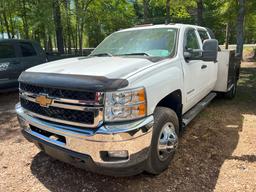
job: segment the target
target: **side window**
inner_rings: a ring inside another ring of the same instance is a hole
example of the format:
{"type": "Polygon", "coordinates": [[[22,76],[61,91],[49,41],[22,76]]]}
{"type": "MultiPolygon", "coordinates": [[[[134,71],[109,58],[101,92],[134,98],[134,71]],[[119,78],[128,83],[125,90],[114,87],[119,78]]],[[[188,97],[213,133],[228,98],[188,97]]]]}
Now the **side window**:
{"type": "Polygon", "coordinates": [[[192,50],[197,49],[201,49],[200,46],[199,41],[197,37],[196,33],[194,29],[191,29],[190,31],[189,29],[186,35],[186,39],[185,50],[191,52],[192,56],[195,57],[200,57],[201,55],[201,53],[197,52],[193,53],[192,50]]]}
{"type": "Polygon", "coordinates": [[[13,58],[15,58],[16,57],[15,50],[13,46],[9,44],[0,44],[0,59],[13,58]]]}
{"type": "Polygon", "coordinates": [[[35,50],[31,43],[23,42],[21,44],[20,42],[21,53],[22,51],[22,56],[25,57],[35,56],[37,55],[35,50]]]}
{"type": "Polygon", "coordinates": [[[190,29],[187,33],[186,38],[186,43],[185,48],[186,50],[191,49],[200,49],[200,47],[197,36],[194,29],[191,30],[190,29]]]}
{"type": "Polygon", "coordinates": [[[202,42],[203,44],[204,40],[209,39],[208,33],[206,31],[202,30],[198,30],[198,32],[200,36],[202,42]]]}

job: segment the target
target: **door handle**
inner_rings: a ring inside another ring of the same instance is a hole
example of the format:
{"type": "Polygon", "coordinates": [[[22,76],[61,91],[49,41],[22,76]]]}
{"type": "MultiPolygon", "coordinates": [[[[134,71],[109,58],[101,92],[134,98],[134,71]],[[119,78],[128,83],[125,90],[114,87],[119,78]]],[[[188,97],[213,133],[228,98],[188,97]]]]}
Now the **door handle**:
{"type": "Polygon", "coordinates": [[[202,64],[201,69],[203,69],[207,68],[207,65],[203,65],[202,64]]]}

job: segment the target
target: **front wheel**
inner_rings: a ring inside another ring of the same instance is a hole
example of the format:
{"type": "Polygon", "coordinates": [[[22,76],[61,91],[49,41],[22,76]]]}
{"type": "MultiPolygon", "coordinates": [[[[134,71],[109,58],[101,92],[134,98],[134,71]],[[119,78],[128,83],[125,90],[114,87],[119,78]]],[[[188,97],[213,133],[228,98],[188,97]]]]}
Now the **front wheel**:
{"type": "Polygon", "coordinates": [[[170,162],[173,158],[175,152],[178,145],[179,121],[177,115],[173,110],[163,107],[157,107],[154,113],[154,126],[149,157],[147,161],[147,166],[146,171],[152,174],[159,174],[168,168],[170,162]]]}

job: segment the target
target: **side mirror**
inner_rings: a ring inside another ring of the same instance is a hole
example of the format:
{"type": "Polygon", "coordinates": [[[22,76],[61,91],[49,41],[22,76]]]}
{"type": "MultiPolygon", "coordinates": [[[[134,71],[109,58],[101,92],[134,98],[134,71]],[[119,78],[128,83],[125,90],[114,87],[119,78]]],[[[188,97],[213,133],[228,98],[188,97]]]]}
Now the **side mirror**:
{"type": "Polygon", "coordinates": [[[203,42],[203,46],[202,59],[204,61],[212,61],[216,62],[217,61],[218,47],[218,41],[215,39],[208,39],[203,42]]]}

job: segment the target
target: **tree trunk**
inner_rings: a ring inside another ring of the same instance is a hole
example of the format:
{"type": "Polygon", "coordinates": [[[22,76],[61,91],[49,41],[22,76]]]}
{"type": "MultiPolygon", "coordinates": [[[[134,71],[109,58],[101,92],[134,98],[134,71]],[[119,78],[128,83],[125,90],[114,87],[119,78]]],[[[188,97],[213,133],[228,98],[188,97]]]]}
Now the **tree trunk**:
{"type": "Polygon", "coordinates": [[[64,53],[67,54],[67,45],[66,38],[63,38],[64,44],[64,53]]]}
{"type": "Polygon", "coordinates": [[[54,45],[53,52],[56,52],[57,48],[56,50],[57,46],[56,33],[55,33],[54,37],[53,35],[54,45]]]}
{"type": "Polygon", "coordinates": [[[203,24],[203,0],[197,0],[197,24],[200,26],[204,25],[203,24]]]}
{"type": "Polygon", "coordinates": [[[7,16],[9,20],[9,22],[11,33],[11,38],[15,38],[15,35],[16,31],[15,33],[16,25],[15,20],[13,14],[12,16],[13,11],[13,7],[8,3],[6,4],[7,6],[7,16]]]}
{"type": "Polygon", "coordinates": [[[253,60],[255,60],[256,58],[256,48],[254,48],[253,53],[253,60]]]}
{"type": "Polygon", "coordinates": [[[6,30],[8,35],[8,38],[11,39],[10,29],[9,28],[9,24],[7,18],[6,13],[7,12],[3,11],[3,17],[5,25],[6,30]]]}
{"type": "Polygon", "coordinates": [[[66,13],[66,17],[67,33],[67,38],[66,42],[67,40],[67,45],[68,53],[71,54],[71,33],[72,33],[71,29],[70,14],[70,10],[69,12],[70,8],[70,0],[66,0],[65,5],[66,13]]]}
{"type": "Polygon", "coordinates": [[[71,34],[72,32],[70,27],[68,27],[69,29],[68,30],[67,39],[67,43],[68,53],[71,54],[71,45],[72,47],[71,42],[71,34]]]}
{"type": "Polygon", "coordinates": [[[229,50],[228,49],[229,45],[229,23],[226,24],[226,28],[225,41],[225,49],[229,50]]]}
{"type": "Polygon", "coordinates": [[[15,24],[11,15],[9,17],[11,32],[12,36],[11,37],[13,40],[15,37],[15,24]]]}
{"type": "MultiPolygon", "coordinates": [[[[86,12],[90,4],[93,0],[84,0],[80,2],[77,0],[75,0],[76,14],[76,29],[78,40],[79,54],[82,55],[83,53],[83,40],[84,26],[86,14],[86,12]]],[[[76,46],[76,51],[77,49],[77,44],[76,46]]]]}
{"type": "Polygon", "coordinates": [[[170,0],[166,0],[166,24],[169,24],[170,22],[170,0]]]}
{"type": "Polygon", "coordinates": [[[245,9],[245,0],[238,0],[238,5],[239,9],[238,10],[237,21],[237,25],[236,29],[237,33],[237,45],[236,52],[238,56],[242,61],[243,57],[243,52],[244,36],[244,25],[245,9]]]}
{"type": "Polygon", "coordinates": [[[49,35],[48,40],[48,45],[50,54],[51,53],[53,52],[53,48],[51,35],[49,35]]]}
{"type": "MultiPolygon", "coordinates": [[[[71,35],[72,43],[74,49],[75,43],[76,45],[75,40],[75,33],[72,32],[71,35]]],[[[76,54],[76,49],[71,51],[73,52],[71,53],[76,54]]]]}
{"type": "Polygon", "coordinates": [[[77,56],[78,50],[78,43],[79,29],[79,4],[78,0],[75,0],[75,4],[76,18],[76,24],[75,39],[75,53],[77,56]]]}
{"type": "Polygon", "coordinates": [[[144,24],[150,23],[149,22],[149,4],[150,0],[143,0],[144,15],[143,16],[144,20],[144,24]]]}
{"type": "Polygon", "coordinates": [[[1,15],[0,16],[0,20],[1,30],[1,35],[3,39],[4,37],[4,26],[1,15]]]}
{"type": "Polygon", "coordinates": [[[36,28],[35,35],[34,39],[38,42],[40,42],[40,32],[38,28],[37,30],[36,28]]]}
{"type": "Polygon", "coordinates": [[[43,31],[42,29],[43,36],[43,40],[44,48],[45,52],[49,52],[48,41],[47,43],[48,39],[47,33],[44,25],[43,27],[43,31]]]}
{"type": "Polygon", "coordinates": [[[26,40],[27,39],[29,39],[29,31],[28,27],[29,29],[28,25],[26,11],[26,1],[24,0],[22,0],[22,18],[23,26],[26,40]]]}
{"type": "Polygon", "coordinates": [[[79,42],[79,55],[83,55],[83,21],[80,26],[79,42]]]}
{"type": "Polygon", "coordinates": [[[60,1],[58,0],[54,0],[53,3],[53,11],[55,27],[56,32],[57,44],[58,51],[60,54],[64,54],[64,49],[63,34],[63,30],[61,20],[60,3],[60,1]]]}

